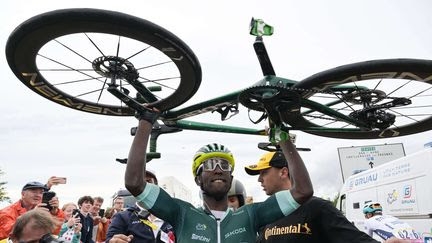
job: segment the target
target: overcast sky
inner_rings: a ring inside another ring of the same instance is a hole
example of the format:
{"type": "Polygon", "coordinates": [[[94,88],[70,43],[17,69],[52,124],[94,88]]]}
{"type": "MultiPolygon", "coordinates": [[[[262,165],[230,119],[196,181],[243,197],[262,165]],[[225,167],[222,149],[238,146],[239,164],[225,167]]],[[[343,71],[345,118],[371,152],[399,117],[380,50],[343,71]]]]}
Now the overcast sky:
{"type": "MultiPolygon", "coordinates": [[[[0,19],[0,46],[4,48],[9,35],[15,27],[25,20],[37,14],[56,9],[78,7],[101,8],[123,12],[149,20],[171,31],[189,45],[200,61],[203,74],[201,86],[195,96],[185,104],[190,104],[247,87],[262,78],[261,71],[252,46],[254,38],[248,34],[248,27],[251,17],[261,18],[275,27],[275,34],[265,40],[268,51],[278,76],[300,80],[321,71],[345,64],[374,59],[406,57],[432,59],[432,16],[430,12],[432,2],[427,0],[403,1],[396,0],[326,1],[197,1],[190,0],[174,1],[27,1],[15,0],[2,3],[0,19]]],[[[115,158],[126,158],[132,139],[128,130],[138,122],[133,118],[100,116],[69,109],[42,98],[22,84],[11,72],[3,54],[0,58],[1,80],[0,167],[6,174],[0,177],[0,181],[7,181],[6,189],[13,201],[19,199],[22,186],[28,181],[36,180],[44,182],[52,175],[68,177],[68,183],[54,188],[59,196],[61,204],[76,200],[83,195],[102,196],[108,200],[114,192],[123,186],[124,165],[115,162],[115,158]]],[[[264,152],[257,148],[257,143],[266,141],[265,137],[185,131],[180,133],[160,136],[158,145],[163,158],[149,162],[148,167],[157,173],[158,177],[175,176],[198,195],[191,172],[191,159],[196,150],[206,143],[219,142],[229,147],[235,155],[237,165],[233,175],[246,184],[248,194],[258,201],[266,198],[255,178],[244,173],[244,166],[256,162],[264,152]]],[[[302,152],[303,157],[311,175],[316,195],[327,197],[335,195],[342,185],[337,151],[338,147],[381,144],[386,143],[403,143],[407,154],[421,150],[424,144],[431,141],[431,132],[397,138],[381,140],[350,140],[332,139],[295,132],[297,136],[297,146],[311,148],[313,152],[302,152]]],[[[254,127],[248,120],[246,110],[242,108],[240,114],[224,124],[263,128],[264,123],[254,127]]],[[[219,115],[209,113],[198,121],[219,122],[219,115]]]]}

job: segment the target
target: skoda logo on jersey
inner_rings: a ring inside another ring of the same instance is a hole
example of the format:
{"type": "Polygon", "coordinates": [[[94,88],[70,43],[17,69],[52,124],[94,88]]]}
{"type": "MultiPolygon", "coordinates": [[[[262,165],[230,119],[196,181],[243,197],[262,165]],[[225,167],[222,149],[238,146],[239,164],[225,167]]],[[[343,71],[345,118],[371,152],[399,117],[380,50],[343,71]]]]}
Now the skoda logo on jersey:
{"type": "Polygon", "coordinates": [[[196,230],[206,230],[207,226],[205,224],[201,224],[199,222],[196,226],[196,230]]]}

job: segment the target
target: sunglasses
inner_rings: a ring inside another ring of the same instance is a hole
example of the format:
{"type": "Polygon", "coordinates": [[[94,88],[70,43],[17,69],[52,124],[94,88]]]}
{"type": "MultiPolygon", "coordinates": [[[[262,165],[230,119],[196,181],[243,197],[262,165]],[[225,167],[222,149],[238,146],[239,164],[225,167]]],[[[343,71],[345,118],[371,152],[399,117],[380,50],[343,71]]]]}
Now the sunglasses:
{"type": "Polygon", "coordinates": [[[214,171],[218,165],[222,171],[232,171],[232,167],[229,162],[228,160],[216,157],[215,158],[211,158],[204,161],[201,166],[204,171],[214,171]]]}

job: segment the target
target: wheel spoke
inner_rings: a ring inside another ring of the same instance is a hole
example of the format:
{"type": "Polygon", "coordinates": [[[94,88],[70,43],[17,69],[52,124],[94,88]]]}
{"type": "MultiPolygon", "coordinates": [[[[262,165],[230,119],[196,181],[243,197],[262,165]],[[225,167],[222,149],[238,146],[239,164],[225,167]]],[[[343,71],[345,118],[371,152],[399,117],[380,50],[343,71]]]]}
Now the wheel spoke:
{"type": "MultiPolygon", "coordinates": [[[[355,111],[353,107],[352,109],[352,106],[348,104],[345,100],[340,97],[334,92],[332,92],[336,97],[344,103],[346,103],[344,104],[348,107],[353,111],[355,111]]],[[[357,88],[357,85],[356,86],[357,88]]]]}
{"type": "Polygon", "coordinates": [[[156,66],[161,65],[168,63],[170,63],[173,61],[165,61],[167,62],[163,62],[147,66],[139,68],[136,70],[140,70],[156,66]]]}
{"type": "Polygon", "coordinates": [[[102,88],[99,94],[99,96],[97,102],[98,104],[100,100],[102,94],[107,81],[107,78],[105,78],[105,80],[103,84],[102,88]]]}
{"type": "Polygon", "coordinates": [[[432,96],[432,94],[427,94],[429,95],[417,95],[416,98],[421,97],[428,97],[432,96]]]}
{"type": "Polygon", "coordinates": [[[94,77],[79,70],[71,67],[67,65],[55,60],[45,56],[41,54],[37,54],[37,55],[42,57],[53,62],[68,68],[68,69],[76,71],[80,73],[93,79],[98,79],[94,77]]]}
{"type": "Polygon", "coordinates": [[[408,106],[394,107],[391,109],[408,109],[423,108],[428,108],[428,107],[432,108],[432,105],[425,105],[421,106],[408,106]]]}
{"type": "Polygon", "coordinates": [[[82,82],[93,80],[99,81],[100,82],[104,82],[98,79],[98,78],[102,78],[103,77],[99,77],[97,78],[95,79],[96,78],[91,78],[76,80],[64,82],[55,84],[53,84],[53,86],[57,86],[67,84],[82,82]]]}
{"type": "Polygon", "coordinates": [[[147,83],[149,82],[154,83],[161,86],[172,90],[177,90],[167,85],[157,82],[158,81],[165,80],[174,79],[172,78],[157,79],[151,80],[147,79],[140,76],[139,78],[146,80],[143,82],[139,82],[142,83],[147,83]]]}
{"type": "Polygon", "coordinates": [[[410,99],[419,95],[431,89],[432,89],[432,86],[428,88],[420,92],[419,92],[416,94],[408,98],[410,99]]]}
{"type": "Polygon", "coordinates": [[[88,33],[84,33],[85,36],[86,34],[86,36],[90,42],[94,45],[97,50],[105,57],[104,53],[100,50],[100,49],[94,42],[87,34],[88,33]]]}
{"type": "MultiPolygon", "coordinates": [[[[82,93],[78,95],[74,96],[74,98],[76,98],[86,95],[97,92],[101,91],[103,89],[95,89],[97,90],[93,90],[88,92],[82,93]]],[[[105,87],[104,89],[106,89],[105,87]]]]}
{"type": "Polygon", "coordinates": [[[380,79],[380,80],[374,88],[373,91],[375,91],[381,83],[383,80],[384,79],[380,79]]]}
{"type": "Polygon", "coordinates": [[[410,117],[411,115],[408,116],[401,113],[393,110],[392,109],[388,109],[391,111],[398,114],[403,117],[405,117],[412,120],[416,122],[420,122],[415,119],[410,117]]]}
{"type": "Polygon", "coordinates": [[[145,48],[130,56],[125,59],[126,60],[128,60],[133,57],[145,51],[151,47],[152,46],[149,46],[145,48]]]}
{"type": "MultiPolygon", "coordinates": [[[[431,116],[432,114],[409,114],[411,115],[407,115],[411,117],[411,116],[415,116],[413,117],[418,116],[431,116]]],[[[401,116],[406,117],[405,115],[404,115],[398,115],[396,116],[403,117],[401,116]]]]}
{"type": "Polygon", "coordinates": [[[116,53],[116,57],[118,57],[119,52],[120,48],[120,36],[118,36],[118,40],[116,53]]]}
{"type": "MultiPolygon", "coordinates": [[[[122,90],[122,79],[120,79],[120,90],[122,90]]],[[[123,104],[122,100],[120,100],[120,106],[124,105],[123,104]]]]}
{"type": "Polygon", "coordinates": [[[408,80],[408,81],[397,88],[391,92],[385,95],[387,96],[384,98],[386,98],[392,94],[406,85],[412,81],[413,80],[408,80]]]}
{"type": "MultiPolygon", "coordinates": [[[[318,119],[322,118],[326,116],[326,114],[322,114],[318,116],[315,116],[311,119],[309,121],[316,119],[318,119]]],[[[352,111],[350,110],[345,109],[349,106],[344,106],[346,107],[338,108],[335,110],[338,111],[343,110],[348,111],[352,111]]]]}
{"type": "Polygon", "coordinates": [[[92,61],[91,61],[82,55],[80,54],[76,51],[67,46],[56,39],[54,39],[54,41],[66,48],[82,58],[90,63],[92,63],[92,61]]]}
{"type": "Polygon", "coordinates": [[[328,96],[314,95],[313,98],[320,98],[331,99],[335,99],[335,97],[333,96],[328,96]]]}
{"type": "Polygon", "coordinates": [[[337,122],[336,120],[331,122],[330,122],[323,125],[321,126],[325,127],[331,124],[333,124],[337,122]]]}
{"type": "Polygon", "coordinates": [[[180,77],[167,78],[159,79],[151,80],[144,78],[140,76],[139,78],[146,80],[139,83],[146,83],[151,82],[167,88],[174,90],[176,90],[176,89],[163,84],[156,81],[160,81],[174,79],[178,78],[180,77]]]}
{"type": "Polygon", "coordinates": [[[39,71],[94,71],[94,69],[39,69],[39,71]]]}

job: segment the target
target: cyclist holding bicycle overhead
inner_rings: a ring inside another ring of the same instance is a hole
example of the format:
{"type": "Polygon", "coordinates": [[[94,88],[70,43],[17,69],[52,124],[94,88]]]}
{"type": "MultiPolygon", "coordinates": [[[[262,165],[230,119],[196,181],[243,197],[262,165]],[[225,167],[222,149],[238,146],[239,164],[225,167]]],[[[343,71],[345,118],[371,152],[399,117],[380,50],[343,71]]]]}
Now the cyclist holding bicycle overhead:
{"type": "Polygon", "coordinates": [[[141,206],[148,209],[151,213],[168,222],[174,227],[177,243],[194,242],[225,242],[229,243],[250,242],[255,242],[259,228],[291,213],[313,195],[313,188],[307,171],[303,162],[290,141],[281,142],[280,144],[285,154],[295,158],[288,163],[293,179],[293,187],[289,190],[281,191],[263,202],[246,205],[234,212],[228,208],[227,194],[230,188],[232,180],[232,174],[235,164],[233,155],[225,146],[217,144],[210,144],[200,149],[194,156],[192,168],[196,183],[203,192],[203,200],[204,204],[202,208],[196,208],[190,203],[170,197],[166,192],[155,185],[144,182],[146,148],[153,124],[159,113],[147,111],[141,114],[137,131],[130,150],[125,176],[125,186],[137,199],[141,206]]]}

